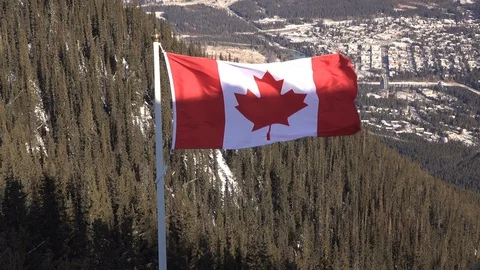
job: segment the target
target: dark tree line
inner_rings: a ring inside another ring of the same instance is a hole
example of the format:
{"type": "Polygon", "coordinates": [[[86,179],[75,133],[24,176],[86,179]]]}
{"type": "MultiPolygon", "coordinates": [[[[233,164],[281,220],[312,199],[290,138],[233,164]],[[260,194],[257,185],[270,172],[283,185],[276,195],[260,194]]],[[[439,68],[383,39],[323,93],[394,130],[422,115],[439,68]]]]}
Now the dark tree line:
{"type": "Polygon", "coordinates": [[[231,14],[227,13],[227,11],[215,8],[202,4],[195,4],[197,5],[181,6],[156,6],[148,8],[149,11],[161,11],[165,12],[163,16],[169,21],[170,21],[178,32],[199,35],[235,35],[235,33],[248,32],[252,32],[256,30],[253,26],[231,14]]]}
{"type": "Polygon", "coordinates": [[[259,0],[255,1],[247,0],[242,0],[232,5],[232,10],[236,11],[240,15],[244,15],[245,18],[256,18],[261,16],[259,10],[263,11],[264,16],[268,17],[272,17],[276,15],[281,17],[290,19],[297,18],[318,18],[341,19],[351,17],[368,17],[375,14],[385,13],[393,11],[396,1],[365,0],[359,1],[311,0],[306,1],[294,0],[283,0],[279,1],[275,0],[259,0]]]}
{"type": "Polygon", "coordinates": [[[480,192],[480,153],[478,149],[474,147],[469,147],[464,145],[460,142],[451,142],[447,144],[443,144],[428,142],[421,138],[415,135],[401,137],[404,139],[408,139],[408,141],[404,140],[397,140],[385,139],[387,144],[398,151],[401,154],[407,156],[427,170],[433,175],[457,186],[472,190],[478,193],[480,192]]]}
{"type": "Polygon", "coordinates": [[[233,11],[239,16],[248,20],[249,21],[254,21],[262,19],[266,17],[268,17],[267,16],[264,10],[253,1],[251,0],[243,0],[235,2],[228,7],[233,11]]]}
{"type": "Polygon", "coordinates": [[[152,123],[143,129],[133,120],[142,117],[141,107],[147,107],[147,115],[152,114],[153,93],[151,36],[156,28],[160,30],[164,48],[183,53],[201,53],[197,48],[187,46],[171,36],[170,25],[129,6],[125,7],[121,1],[36,1],[6,1],[0,1],[0,49],[2,57],[0,63],[0,199],[2,203],[0,222],[0,268],[13,269],[91,268],[116,269],[155,264],[156,238],[153,177],[154,173],[154,131],[152,123]]]}
{"type": "MultiPolygon", "coordinates": [[[[146,15],[139,9],[112,0],[60,1],[27,0],[21,1],[0,0],[0,74],[0,269],[155,269],[157,264],[154,131],[153,120],[145,116],[153,115],[153,64],[151,35],[156,27],[160,32],[162,44],[167,51],[202,56],[201,47],[188,45],[172,36],[170,24],[146,15]]],[[[480,198],[478,194],[459,189],[435,179],[366,132],[356,136],[341,138],[312,138],[258,148],[221,152],[235,176],[235,185],[223,183],[218,172],[217,152],[208,150],[176,151],[165,156],[170,168],[166,176],[167,242],[168,265],[172,269],[332,269],[347,268],[370,269],[472,269],[479,265],[480,235],[480,198]]],[[[165,67],[161,69],[164,142],[165,154],[169,153],[171,137],[171,103],[165,67]]]]}
{"type": "MultiPolygon", "coordinates": [[[[303,19],[307,18],[326,19],[368,18],[373,16],[384,15],[397,16],[401,15],[406,16],[419,15],[427,17],[446,18],[451,18],[453,17],[457,19],[463,17],[462,12],[458,10],[459,5],[458,3],[446,0],[425,1],[421,3],[413,1],[391,0],[384,1],[376,0],[364,0],[356,1],[344,0],[340,1],[330,0],[255,0],[241,0],[232,4],[230,8],[240,16],[249,20],[256,20],[268,17],[278,16],[289,19],[303,19]],[[416,7],[415,9],[397,10],[399,4],[403,4],[416,7]],[[425,4],[430,3],[430,5],[425,4]]],[[[475,12],[477,4],[465,6],[475,12]]]]}

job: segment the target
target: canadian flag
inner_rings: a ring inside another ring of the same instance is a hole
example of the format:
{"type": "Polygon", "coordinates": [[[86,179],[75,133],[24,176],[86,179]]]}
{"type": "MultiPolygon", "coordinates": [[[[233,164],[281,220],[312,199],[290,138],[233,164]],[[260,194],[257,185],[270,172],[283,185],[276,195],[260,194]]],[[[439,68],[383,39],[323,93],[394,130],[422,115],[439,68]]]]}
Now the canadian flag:
{"type": "Polygon", "coordinates": [[[249,64],[229,62],[205,58],[187,56],[170,53],[165,53],[172,94],[174,114],[173,149],[210,149],[214,148],[237,149],[264,145],[276,142],[286,141],[308,136],[337,136],[354,134],[360,130],[360,119],[354,102],[357,95],[357,78],[351,62],[343,55],[335,54],[275,63],[259,64],[249,64]]]}

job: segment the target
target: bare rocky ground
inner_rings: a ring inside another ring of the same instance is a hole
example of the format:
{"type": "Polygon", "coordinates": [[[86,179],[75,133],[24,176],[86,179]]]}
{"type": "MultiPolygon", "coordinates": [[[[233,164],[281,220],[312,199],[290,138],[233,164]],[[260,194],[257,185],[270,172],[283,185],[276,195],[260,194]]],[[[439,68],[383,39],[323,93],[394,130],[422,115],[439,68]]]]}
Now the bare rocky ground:
{"type": "MultiPolygon", "coordinates": [[[[265,63],[265,56],[261,54],[257,51],[249,48],[232,46],[206,46],[206,52],[210,55],[216,56],[218,60],[220,53],[227,58],[230,53],[231,59],[238,59],[239,62],[244,63],[265,63]]],[[[217,8],[228,9],[228,6],[239,0],[172,0],[164,0],[163,3],[165,5],[170,5],[185,6],[199,4],[203,4],[217,8]]],[[[189,35],[185,35],[182,37],[192,37],[189,35]]]]}
{"type": "Polygon", "coordinates": [[[230,53],[232,60],[238,58],[238,61],[242,63],[265,63],[265,57],[257,51],[249,48],[243,48],[227,46],[206,46],[206,52],[210,55],[217,56],[217,60],[221,53],[223,57],[227,58],[230,53]]]}
{"type": "Polygon", "coordinates": [[[163,4],[166,5],[188,5],[203,4],[215,7],[222,8],[226,8],[233,3],[239,1],[237,0],[194,0],[190,1],[186,0],[164,0],[163,4]]]}

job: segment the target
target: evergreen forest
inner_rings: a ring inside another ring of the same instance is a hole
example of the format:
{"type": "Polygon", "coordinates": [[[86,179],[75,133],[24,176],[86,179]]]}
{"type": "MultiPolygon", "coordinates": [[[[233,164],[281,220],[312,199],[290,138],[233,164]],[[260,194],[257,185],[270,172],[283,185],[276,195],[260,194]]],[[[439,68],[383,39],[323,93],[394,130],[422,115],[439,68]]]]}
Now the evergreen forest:
{"type": "MultiPolygon", "coordinates": [[[[171,25],[119,0],[0,0],[0,269],[157,269],[157,226],[155,187],[155,145],[152,35],[157,28],[164,50],[189,55],[205,55],[198,44],[186,44],[172,32],[171,25]]],[[[172,123],[171,98],[166,71],[162,65],[162,114],[165,160],[169,167],[165,180],[168,269],[480,269],[480,193],[446,183],[430,175],[417,164],[390,148],[380,139],[366,132],[347,137],[311,138],[235,151],[211,150],[192,150],[170,151],[172,123]],[[233,174],[232,178],[225,182],[223,159],[233,174]]]]}
{"type": "MultiPolygon", "coordinates": [[[[421,14],[428,17],[445,17],[451,14],[461,16],[461,12],[457,10],[462,1],[440,0],[412,1],[413,0],[357,0],[355,1],[347,0],[250,0],[240,0],[233,3],[230,7],[234,12],[240,16],[249,20],[257,20],[266,17],[272,17],[276,15],[282,18],[286,18],[295,20],[304,19],[320,18],[327,19],[350,19],[367,18],[381,14],[389,16],[397,16],[401,14],[408,16],[415,14],[421,14]],[[398,5],[406,5],[415,7],[414,10],[406,10],[402,11],[398,9],[398,5]]],[[[474,10],[478,8],[479,2],[472,1],[467,3],[474,10]]]]}

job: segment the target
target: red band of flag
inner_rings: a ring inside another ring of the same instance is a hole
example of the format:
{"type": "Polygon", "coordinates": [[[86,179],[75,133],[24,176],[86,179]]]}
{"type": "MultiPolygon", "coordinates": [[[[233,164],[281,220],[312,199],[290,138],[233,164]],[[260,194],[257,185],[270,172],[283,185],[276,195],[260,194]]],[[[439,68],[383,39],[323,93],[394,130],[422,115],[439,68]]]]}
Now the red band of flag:
{"type": "Polygon", "coordinates": [[[209,149],[213,148],[236,149],[257,146],[309,136],[337,136],[354,134],[360,130],[360,119],[354,102],[357,95],[357,77],[350,61],[342,55],[336,54],[269,64],[245,64],[228,62],[198,57],[192,57],[169,53],[165,53],[170,79],[174,111],[174,129],[172,149],[209,149]]]}

